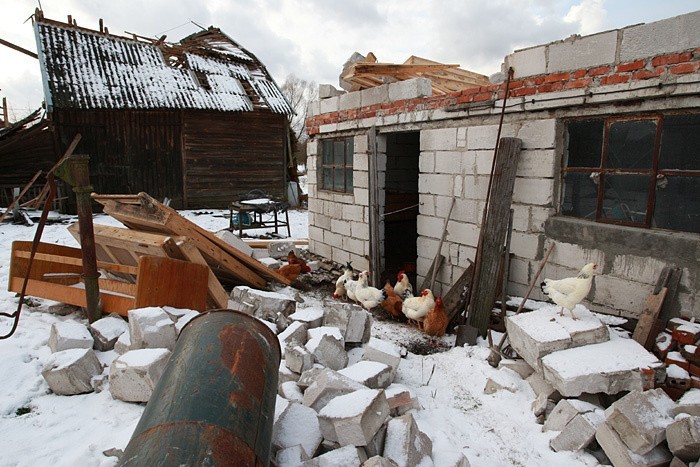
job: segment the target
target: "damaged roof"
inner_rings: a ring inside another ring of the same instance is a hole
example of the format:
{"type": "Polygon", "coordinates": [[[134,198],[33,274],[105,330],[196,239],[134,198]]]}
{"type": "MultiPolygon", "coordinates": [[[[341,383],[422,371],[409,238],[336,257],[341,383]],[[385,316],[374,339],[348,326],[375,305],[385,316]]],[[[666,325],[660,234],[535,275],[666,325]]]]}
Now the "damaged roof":
{"type": "Polygon", "coordinates": [[[229,111],[247,111],[266,109],[278,114],[292,114],[293,110],[264,66],[257,58],[219,30],[213,27],[187,37],[177,44],[168,43],[163,40],[140,40],[117,36],[47,19],[38,15],[34,24],[47,108],[96,109],[195,109],[229,111]]]}

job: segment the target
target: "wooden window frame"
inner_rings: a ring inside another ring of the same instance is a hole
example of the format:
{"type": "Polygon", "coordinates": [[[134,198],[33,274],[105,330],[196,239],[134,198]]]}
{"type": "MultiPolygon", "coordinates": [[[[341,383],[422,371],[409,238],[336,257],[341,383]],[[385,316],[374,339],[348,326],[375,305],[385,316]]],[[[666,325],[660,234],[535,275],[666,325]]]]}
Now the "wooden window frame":
{"type": "Polygon", "coordinates": [[[327,139],[321,141],[321,153],[319,156],[319,179],[318,183],[321,190],[330,191],[337,193],[352,193],[354,188],[353,175],[354,137],[339,138],[327,139]],[[343,152],[341,164],[336,161],[338,143],[342,143],[343,152]],[[331,185],[327,186],[325,174],[327,170],[330,170],[330,175],[331,185]],[[336,182],[338,171],[342,172],[342,185],[336,182]],[[327,146],[330,150],[330,161],[326,160],[327,152],[326,153],[327,146]]]}

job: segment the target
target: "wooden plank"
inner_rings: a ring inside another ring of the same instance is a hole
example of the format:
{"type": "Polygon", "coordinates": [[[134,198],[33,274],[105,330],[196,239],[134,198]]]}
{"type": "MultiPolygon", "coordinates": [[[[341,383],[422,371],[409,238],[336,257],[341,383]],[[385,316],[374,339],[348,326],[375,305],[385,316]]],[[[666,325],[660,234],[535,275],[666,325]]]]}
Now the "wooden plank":
{"type": "MultiPolygon", "coordinates": [[[[35,253],[35,261],[46,261],[82,267],[82,260],[77,258],[43,253],[35,253]]],[[[105,269],[111,272],[119,272],[136,275],[138,268],[134,266],[128,266],[101,261],[97,261],[98,268],[105,269]]],[[[24,258],[28,259],[30,256],[30,251],[16,251],[15,256],[19,258],[24,258]]]]}
{"type": "Polygon", "coordinates": [[[668,289],[662,286],[658,294],[650,294],[647,298],[645,306],[641,314],[631,339],[633,339],[648,350],[652,350],[656,337],[652,331],[655,329],[656,322],[660,313],[667,295],[668,289]]]}
{"type": "Polygon", "coordinates": [[[447,316],[449,321],[452,322],[459,312],[465,308],[469,290],[468,289],[471,283],[474,272],[474,263],[470,261],[469,265],[458,279],[452,286],[448,292],[443,296],[443,302],[447,316]]]}
{"type": "Polygon", "coordinates": [[[194,263],[203,265],[207,267],[208,275],[207,285],[208,289],[207,305],[207,309],[223,308],[224,309],[228,308],[228,295],[202,255],[190,239],[183,237],[176,241],[171,239],[171,243],[178,249],[180,253],[185,259],[194,263]]]}
{"type": "Polygon", "coordinates": [[[208,266],[164,257],[142,256],[139,259],[139,271],[136,288],[136,299],[134,305],[137,308],[152,306],[169,306],[200,311],[206,311],[208,266]]]}
{"type": "MultiPolygon", "coordinates": [[[[279,239],[269,240],[247,239],[242,239],[246,244],[252,248],[268,248],[271,243],[277,242],[281,241],[279,239]]],[[[309,244],[309,240],[285,240],[283,241],[288,242],[298,246],[305,246],[309,244]]]]}
{"type": "Polygon", "coordinates": [[[99,278],[98,280],[100,291],[107,291],[135,297],[137,292],[136,285],[131,283],[110,279],[99,278]]]}
{"type": "Polygon", "coordinates": [[[377,144],[378,129],[373,125],[369,130],[367,137],[368,139],[368,154],[369,178],[368,182],[369,190],[368,196],[369,210],[369,261],[371,285],[375,287],[382,287],[379,283],[379,277],[381,272],[380,237],[380,219],[379,202],[380,196],[378,160],[379,156],[377,144]]]}
{"type": "Polygon", "coordinates": [[[15,206],[19,202],[22,197],[34,183],[41,174],[42,172],[40,169],[24,187],[19,194],[9,205],[5,211],[0,217],[0,222],[2,222],[8,214],[15,206]]]}
{"type": "Polygon", "coordinates": [[[431,279],[435,274],[435,270],[440,268],[445,258],[445,257],[438,252],[435,257],[428,270],[420,287],[416,292],[416,295],[420,294],[425,289],[430,289],[431,279]]]}

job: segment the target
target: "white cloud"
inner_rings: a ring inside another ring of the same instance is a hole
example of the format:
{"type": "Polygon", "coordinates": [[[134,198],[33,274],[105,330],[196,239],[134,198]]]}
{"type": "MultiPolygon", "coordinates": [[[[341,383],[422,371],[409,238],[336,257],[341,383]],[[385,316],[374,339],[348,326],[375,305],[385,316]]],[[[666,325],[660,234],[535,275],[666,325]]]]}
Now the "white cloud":
{"type": "Polygon", "coordinates": [[[603,30],[606,19],[607,12],[603,4],[603,0],[582,0],[579,4],[571,6],[563,21],[569,23],[578,23],[579,27],[579,33],[583,35],[591,34],[603,30]]]}

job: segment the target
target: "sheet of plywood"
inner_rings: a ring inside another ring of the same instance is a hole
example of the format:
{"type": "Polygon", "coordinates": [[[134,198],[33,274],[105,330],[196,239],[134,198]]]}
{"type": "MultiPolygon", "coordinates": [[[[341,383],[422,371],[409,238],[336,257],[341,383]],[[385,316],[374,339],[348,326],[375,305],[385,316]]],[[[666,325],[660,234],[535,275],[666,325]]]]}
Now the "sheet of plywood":
{"type": "Polygon", "coordinates": [[[207,292],[208,266],[164,257],[142,256],[139,259],[139,273],[136,288],[135,308],[139,308],[151,306],[163,306],[168,305],[200,311],[206,311],[207,292]]]}
{"type": "Polygon", "coordinates": [[[637,325],[634,330],[632,338],[637,342],[648,350],[652,349],[656,336],[653,332],[659,315],[664,303],[668,290],[666,287],[662,287],[658,294],[650,294],[647,298],[644,310],[641,312],[637,325]]]}

